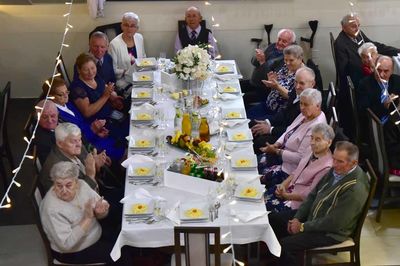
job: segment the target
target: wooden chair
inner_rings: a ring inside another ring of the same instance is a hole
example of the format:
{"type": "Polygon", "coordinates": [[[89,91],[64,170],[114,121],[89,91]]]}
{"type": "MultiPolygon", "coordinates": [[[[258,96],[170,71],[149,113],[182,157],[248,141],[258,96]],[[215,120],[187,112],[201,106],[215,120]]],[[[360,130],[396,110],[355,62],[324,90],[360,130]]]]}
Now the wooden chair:
{"type": "Polygon", "coordinates": [[[7,177],[8,175],[4,164],[3,158],[7,160],[11,169],[11,170],[15,169],[15,165],[9,142],[7,126],[8,114],[8,109],[10,98],[11,82],[7,82],[6,86],[0,93],[0,135],[1,133],[0,140],[0,156],[1,154],[0,163],[0,173],[3,178],[4,189],[7,189],[9,184],[7,177]]]}
{"type": "Polygon", "coordinates": [[[71,83],[71,80],[68,73],[67,68],[65,65],[62,55],[61,56],[59,52],[57,56],[58,58],[59,56],[60,62],[57,66],[57,70],[61,75],[61,76],[64,80],[66,84],[66,86],[68,89],[71,83]]]}
{"type": "Polygon", "coordinates": [[[329,124],[336,133],[336,131],[337,130],[339,123],[338,118],[336,110],[336,108],[337,107],[333,106],[331,108],[331,114],[332,114],[330,119],[328,121],[329,124]]]}
{"type": "Polygon", "coordinates": [[[89,37],[89,39],[93,32],[100,31],[106,34],[108,38],[109,41],[113,40],[115,37],[121,33],[122,33],[121,24],[121,22],[117,22],[119,23],[115,23],[103,25],[97,27],[92,31],[90,32],[89,37]]]}
{"type": "Polygon", "coordinates": [[[386,200],[400,200],[400,196],[390,196],[390,190],[395,187],[400,188],[400,177],[389,173],[389,167],[384,138],[384,134],[383,125],[378,117],[368,108],[367,110],[369,118],[370,137],[371,141],[372,151],[372,161],[379,176],[383,182],[383,186],[381,195],[379,200],[377,212],[376,217],[376,221],[380,223],[382,210],[386,200]]]}
{"type": "MultiPolygon", "coordinates": [[[[367,170],[368,168],[367,174],[369,181],[370,185],[369,194],[366,202],[358,220],[358,222],[352,237],[345,241],[341,243],[335,245],[324,247],[317,248],[306,250],[304,260],[305,258],[305,266],[312,265],[312,256],[319,254],[336,254],[342,252],[350,252],[350,262],[334,264],[321,264],[324,265],[360,265],[360,239],[362,228],[370,206],[373,197],[375,193],[377,178],[373,169],[369,161],[366,159],[367,170]]],[[[340,217],[337,218],[340,219],[340,217]]]]}
{"type": "Polygon", "coordinates": [[[347,77],[347,81],[349,90],[350,100],[351,104],[352,114],[349,114],[352,116],[353,126],[353,140],[357,146],[361,149],[360,127],[359,120],[358,110],[357,108],[356,99],[355,88],[351,79],[348,75],[347,77]]]}
{"type": "Polygon", "coordinates": [[[232,265],[232,258],[231,254],[221,254],[220,237],[220,227],[174,227],[174,238],[175,244],[174,246],[175,252],[172,257],[171,262],[171,266],[180,266],[184,265],[189,266],[209,266],[213,265],[217,266],[224,265],[232,265]],[[211,254],[210,237],[212,233],[214,236],[214,254],[211,254]],[[181,235],[183,233],[184,253],[181,252],[181,235]]]}
{"type": "Polygon", "coordinates": [[[326,112],[325,112],[327,119],[327,121],[329,121],[332,115],[331,110],[332,112],[332,107],[335,107],[336,105],[336,90],[334,85],[333,82],[330,82],[328,86],[328,91],[325,104],[325,108],[326,112]]]}
{"type": "Polygon", "coordinates": [[[340,82],[338,69],[337,64],[336,58],[334,45],[335,39],[332,32],[329,33],[330,37],[330,43],[332,56],[334,63],[336,74],[336,79],[335,86],[336,88],[340,88],[340,82]]]}

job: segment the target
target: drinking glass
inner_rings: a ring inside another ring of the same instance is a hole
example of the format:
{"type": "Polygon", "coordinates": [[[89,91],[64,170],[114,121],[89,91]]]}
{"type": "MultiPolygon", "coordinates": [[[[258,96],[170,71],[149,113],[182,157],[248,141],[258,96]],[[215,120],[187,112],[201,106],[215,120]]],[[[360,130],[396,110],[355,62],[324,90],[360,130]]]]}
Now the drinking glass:
{"type": "Polygon", "coordinates": [[[165,67],[166,56],[166,52],[162,51],[161,53],[160,51],[159,60],[159,69],[163,70],[165,67]]]}

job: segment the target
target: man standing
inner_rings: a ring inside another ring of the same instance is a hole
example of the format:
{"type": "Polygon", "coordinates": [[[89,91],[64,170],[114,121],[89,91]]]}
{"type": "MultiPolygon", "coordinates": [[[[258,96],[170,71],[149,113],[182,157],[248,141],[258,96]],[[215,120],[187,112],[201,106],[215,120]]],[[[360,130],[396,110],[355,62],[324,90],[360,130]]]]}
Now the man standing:
{"type": "Polygon", "coordinates": [[[291,210],[278,213],[271,213],[269,216],[270,223],[281,244],[282,249],[279,261],[279,265],[302,265],[298,258],[304,250],[318,247],[327,246],[339,243],[343,241],[352,235],[357,225],[358,220],[367,199],[369,191],[369,185],[367,176],[364,172],[358,165],[358,150],[357,146],[349,142],[344,141],[337,143],[333,156],[333,167],[320,181],[317,185],[310,193],[298,210],[291,210]]]}
{"type": "Polygon", "coordinates": [[[334,46],[340,89],[338,95],[338,110],[341,123],[346,135],[350,137],[354,137],[353,134],[354,121],[352,121],[350,106],[351,107],[349,91],[346,75],[350,76],[355,87],[357,90],[360,79],[363,77],[362,70],[362,63],[361,58],[358,53],[358,48],[366,42],[373,42],[377,48],[379,54],[391,56],[397,55],[400,51],[399,49],[376,42],[370,40],[360,29],[360,17],[356,14],[348,14],[341,19],[342,30],[335,41],[334,46]]]}
{"type": "Polygon", "coordinates": [[[190,44],[191,45],[205,44],[208,45],[208,52],[213,60],[215,58],[219,55],[217,44],[215,39],[210,30],[200,25],[202,18],[200,11],[197,7],[192,6],[187,9],[185,13],[185,20],[186,26],[178,28],[178,33],[176,37],[175,44],[175,53],[182,49],[190,44]]]}
{"type": "MultiPolygon", "coordinates": [[[[111,56],[107,53],[109,42],[107,35],[99,31],[91,33],[89,40],[89,53],[93,55],[97,61],[96,63],[97,71],[97,76],[101,77],[105,82],[106,84],[110,82],[115,83],[116,81],[115,73],[113,67],[113,61],[111,56]]],[[[77,79],[78,77],[76,66],[74,66],[74,79],[77,79]]]]}

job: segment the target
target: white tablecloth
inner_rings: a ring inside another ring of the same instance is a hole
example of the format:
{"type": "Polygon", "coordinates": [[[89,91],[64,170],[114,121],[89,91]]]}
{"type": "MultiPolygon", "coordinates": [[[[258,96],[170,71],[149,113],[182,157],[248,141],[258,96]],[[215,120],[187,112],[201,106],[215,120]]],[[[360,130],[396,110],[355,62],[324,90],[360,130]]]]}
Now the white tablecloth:
{"type": "MultiPolygon", "coordinates": [[[[228,204],[222,205],[219,212],[219,218],[212,222],[210,221],[195,225],[204,226],[217,226],[221,228],[221,236],[231,230],[233,243],[238,244],[244,244],[259,241],[265,242],[269,248],[270,252],[276,256],[280,256],[281,248],[272,229],[269,224],[267,215],[257,218],[249,222],[245,223],[240,222],[231,215],[231,210],[238,212],[245,210],[248,211],[265,211],[265,206],[263,202],[251,202],[237,201],[235,205],[228,204]]],[[[113,249],[110,256],[116,261],[120,256],[120,249],[125,245],[137,247],[157,247],[172,246],[174,242],[173,232],[175,223],[167,219],[152,224],[138,223],[130,224],[123,219],[122,229],[113,249]]],[[[182,184],[187,184],[179,187],[179,182],[169,182],[166,179],[165,186],[141,186],[153,195],[161,196],[167,200],[166,209],[171,209],[178,201],[183,202],[198,200],[206,201],[206,192],[208,188],[198,189],[192,190],[187,188],[188,181],[182,175],[182,184]]],[[[174,107],[175,102],[171,100],[166,100],[161,104],[157,104],[156,107],[163,111],[167,120],[167,127],[164,131],[166,134],[173,135],[173,119],[175,114],[174,107]]],[[[238,183],[248,182],[255,179],[258,173],[256,169],[249,171],[232,171],[238,183]]],[[[244,108],[243,100],[240,96],[239,98],[231,101],[218,101],[219,105],[223,108],[244,108]]],[[[210,99],[216,86],[216,82],[221,82],[213,78],[207,81],[205,86],[208,97],[210,99]]],[[[170,160],[183,156],[184,152],[179,149],[171,148],[166,156],[170,160]]],[[[125,190],[125,196],[130,194],[139,187],[129,183],[127,178],[125,190]]],[[[252,142],[248,142],[247,146],[238,149],[253,155],[252,142]]],[[[248,128],[247,122],[234,128],[248,128]]],[[[211,137],[211,143],[216,144],[218,137],[211,137]]],[[[224,244],[230,243],[230,238],[220,240],[224,244]]],[[[130,208],[129,204],[124,204],[124,213],[127,213],[127,208],[130,208]]],[[[196,182],[196,186],[204,187],[207,183],[197,184],[196,182]]],[[[234,60],[225,60],[223,62],[234,63],[234,60]]],[[[228,82],[234,82],[239,84],[237,78],[228,82]]],[[[131,132],[139,130],[131,126],[131,132]]],[[[156,72],[154,77],[159,79],[159,73],[156,72]]],[[[181,226],[194,226],[190,224],[181,224],[181,226]]],[[[168,170],[164,178],[168,179],[168,170]]]]}

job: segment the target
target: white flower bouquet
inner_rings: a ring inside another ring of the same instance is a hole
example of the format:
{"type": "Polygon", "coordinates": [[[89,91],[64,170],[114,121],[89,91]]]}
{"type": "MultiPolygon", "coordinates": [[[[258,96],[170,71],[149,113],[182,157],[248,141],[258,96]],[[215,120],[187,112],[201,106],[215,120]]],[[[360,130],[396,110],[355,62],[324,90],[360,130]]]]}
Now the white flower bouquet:
{"type": "Polygon", "coordinates": [[[207,52],[207,49],[202,48],[197,45],[189,45],[178,52],[173,60],[175,64],[174,70],[177,77],[182,80],[206,80],[210,73],[209,64],[210,66],[210,56],[207,52]]]}

